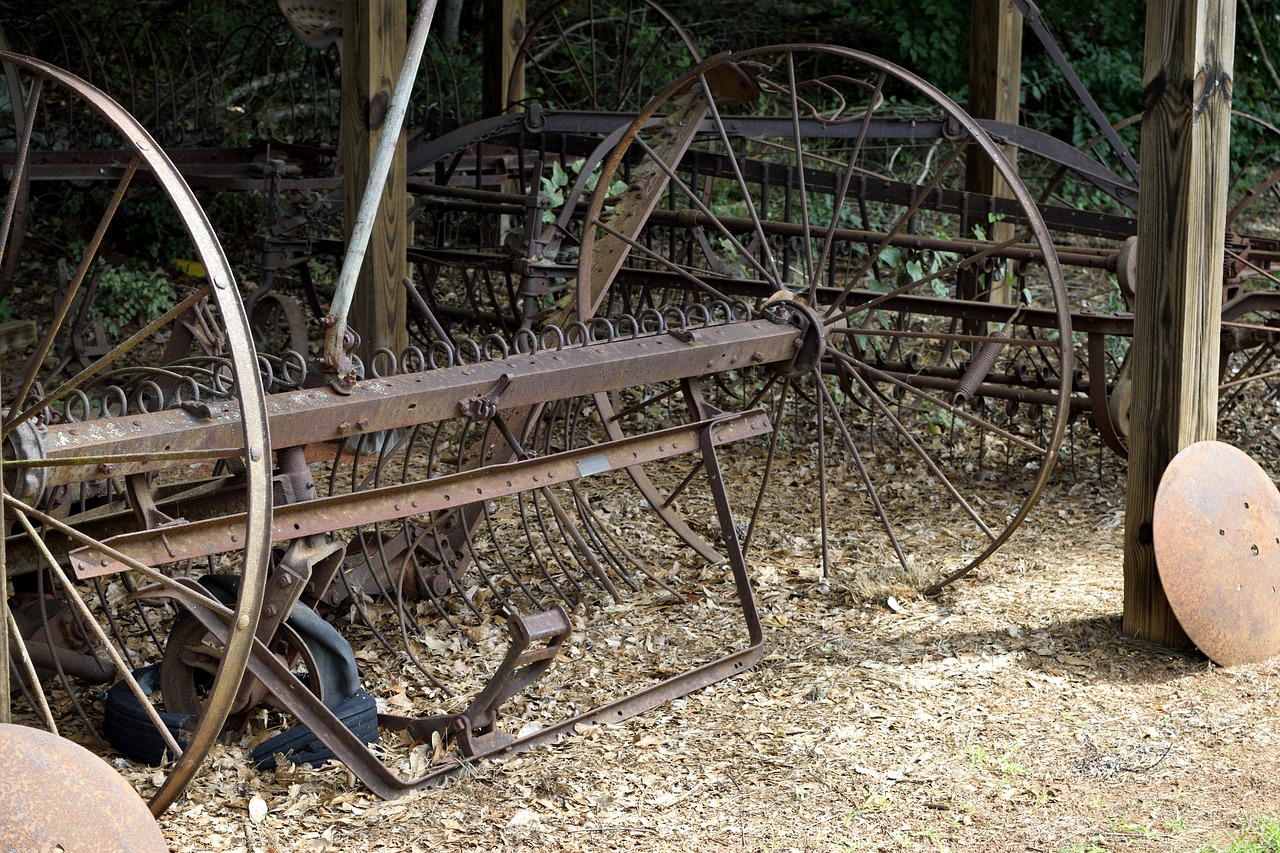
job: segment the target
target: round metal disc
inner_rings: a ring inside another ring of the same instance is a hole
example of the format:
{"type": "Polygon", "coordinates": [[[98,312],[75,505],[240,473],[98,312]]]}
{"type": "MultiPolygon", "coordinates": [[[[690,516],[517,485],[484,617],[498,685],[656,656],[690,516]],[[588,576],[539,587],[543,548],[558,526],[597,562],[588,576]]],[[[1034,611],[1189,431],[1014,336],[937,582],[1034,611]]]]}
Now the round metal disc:
{"type": "Polygon", "coordinates": [[[98,853],[168,853],[168,844],[145,803],[125,780],[102,759],[69,740],[49,732],[19,725],[0,724],[0,765],[6,769],[0,775],[0,849],[30,851],[94,851],[98,853]]]}
{"type": "Polygon", "coordinates": [[[1219,441],[1202,441],[1184,448],[1167,467],[1157,493],[1153,521],[1153,537],[1158,571],[1172,609],[1189,638],[1216,664],[1230,666],[1264,660],[1280,652],[1280,493],[1265,471],[1245,453],[1219,441]]]}

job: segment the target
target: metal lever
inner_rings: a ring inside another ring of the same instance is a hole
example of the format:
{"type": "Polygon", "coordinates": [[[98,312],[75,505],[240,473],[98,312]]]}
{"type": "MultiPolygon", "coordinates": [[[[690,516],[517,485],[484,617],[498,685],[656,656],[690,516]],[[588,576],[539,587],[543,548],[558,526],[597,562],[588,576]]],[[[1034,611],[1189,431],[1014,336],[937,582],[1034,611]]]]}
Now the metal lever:
{"type": "Polygon", "coordinates": [[[511,743],[514,738],[495,726],[501,704],[537,681],[550,667],[572,628],[567,612],[559,604],[550,609],[526,616],[512,614],[507,621],[512,641],[505,658],[486,687],[476,696],[465,712],[452,722],[450,728],[456,733],[461,754],[468,757],[491,751],[511,743]],[[531,649],[529,645],[543,641],[545,645],[531,649]]]}

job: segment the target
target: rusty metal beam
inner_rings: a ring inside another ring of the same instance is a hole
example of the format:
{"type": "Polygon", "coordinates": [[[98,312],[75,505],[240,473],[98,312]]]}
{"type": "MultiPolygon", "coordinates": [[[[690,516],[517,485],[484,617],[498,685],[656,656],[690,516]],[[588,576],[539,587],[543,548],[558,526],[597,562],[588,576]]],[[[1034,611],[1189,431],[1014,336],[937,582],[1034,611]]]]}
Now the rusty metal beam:
{"type": "MultiPolygon", "coordinates": [[[[436,478],[336,495],[275,507],[273,541],[283,541],[454,508],[568,482],[592,475],[699,451],[699,434],[709,429],[711,442],[719,445],[771,432],[769,417],[759,409],[542,457],[495,465],[436,478]]],[[[103,544],[149,566],[161,565],[180,560],[195,559],[238,549],[237,532],[243,529],[243,516],[212,518],[126,534],[106,540],[103,544]]],[[[70,553],[71,564],[81,579],[126,570],[127,566],[97,548],[84,548],[70,553]]]]}
{"type": "MultiPolygon", "coordinates": [[[[344,439],[358,434],[431,423],[462,415],[461,404],[467,399],[488,394],[505,376],[511,379],[496,402],[497,411],[533,406],[551,400],[617,390],[632,386],[712,374],[742,367],[787,361],[793,355],[797,329],[764,320],[698,327],[688,342],[669,335],[654,335],[541,352],[492,361],[358,382],[350,395],[339,395],[326,388],[298,390],[268,397],[267,412],[273,449],[344,439]]],[[[201,459],[219,458],[218,448],[237,448],[239,416],[234,405],[213,406],[207,419],[179,410],[49,426],[45,439],[48,486],[162,469],[192,460],[190,448],[202,448],[201,459]]]]}

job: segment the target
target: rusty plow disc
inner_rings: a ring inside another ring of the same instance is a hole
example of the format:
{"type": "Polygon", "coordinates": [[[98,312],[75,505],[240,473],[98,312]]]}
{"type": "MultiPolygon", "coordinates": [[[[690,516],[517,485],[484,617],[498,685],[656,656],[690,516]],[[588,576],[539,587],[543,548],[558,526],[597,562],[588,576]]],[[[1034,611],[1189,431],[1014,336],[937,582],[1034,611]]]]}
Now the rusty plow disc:
{"type": "Polygon", "coordinates": [[[1280,591],[1280,493],[1263,469],[1244,452],[1218,441],[1201,441],[1182,450],[1169,465],[1158,489],[1152,531],[1158,569],[1169,603],[1187,635],[1215,664],[1231,666],[1265,660],[1280,652],[1280,620],[1276,619],[1280,591]]]}

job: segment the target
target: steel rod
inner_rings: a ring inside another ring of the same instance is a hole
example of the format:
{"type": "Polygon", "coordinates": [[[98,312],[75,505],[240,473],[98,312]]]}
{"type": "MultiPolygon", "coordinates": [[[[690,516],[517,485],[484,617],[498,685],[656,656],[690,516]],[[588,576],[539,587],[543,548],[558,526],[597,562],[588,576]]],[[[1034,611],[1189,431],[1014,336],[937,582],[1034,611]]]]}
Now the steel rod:
{"type": "Polygon", "coordinates": [[[334,368],[341,364],[342,346],[347,318],[357,281],[372,232],[375,214],[381,201],[394,155],[394,150],[400,136],[409,100],[418,72],[438,0],[425,0],[418,8],[401,70],[394,87],[387,115],[381,133],[366,186],[349,241],[331,305],[332,324],[326,336],[326,355],[334,368]]]}

